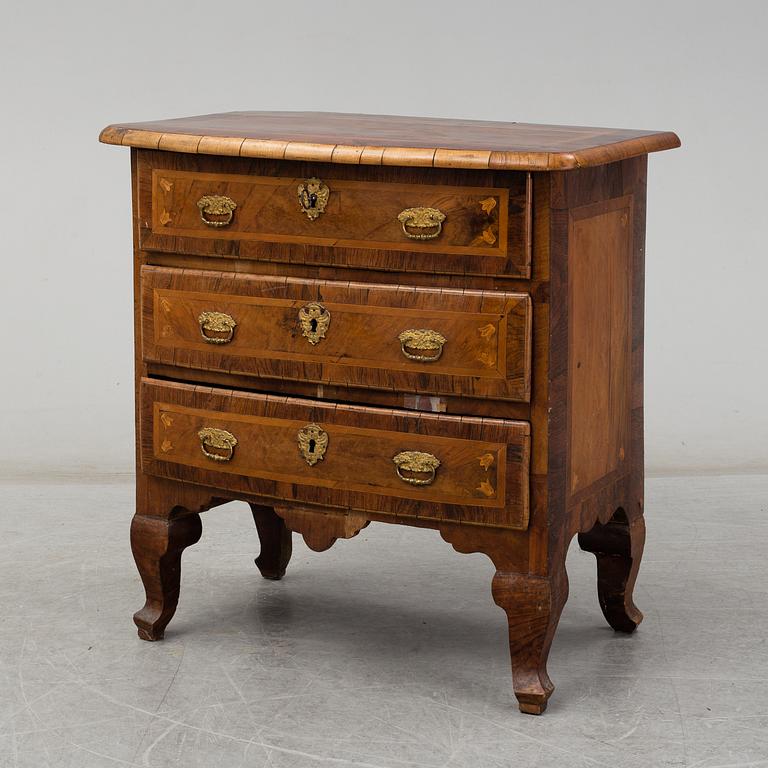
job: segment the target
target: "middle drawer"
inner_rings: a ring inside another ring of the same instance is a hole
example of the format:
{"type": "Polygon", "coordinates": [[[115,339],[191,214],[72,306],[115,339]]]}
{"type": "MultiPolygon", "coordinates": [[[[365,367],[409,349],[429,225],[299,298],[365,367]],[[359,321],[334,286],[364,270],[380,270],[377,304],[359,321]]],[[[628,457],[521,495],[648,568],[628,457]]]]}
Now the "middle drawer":
{"type": "Polygon", "coordinates": [[[141,272],[144,361],[207,370],[223,371],[256,376],[419,393],[483,397],[528,402],[530,394],[531,326],[530,296],[524,293],[437,289],[243,275],[196,270],[183,270],[144,266],[141,272]]]}

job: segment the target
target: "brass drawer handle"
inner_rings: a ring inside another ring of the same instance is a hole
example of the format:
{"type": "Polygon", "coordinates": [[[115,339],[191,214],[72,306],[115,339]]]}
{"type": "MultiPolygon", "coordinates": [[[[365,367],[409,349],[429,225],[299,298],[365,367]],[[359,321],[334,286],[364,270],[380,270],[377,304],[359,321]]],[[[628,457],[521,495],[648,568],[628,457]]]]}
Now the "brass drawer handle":
{"type": "Polygon", "coordinates": [[[310,344],[314,345],[324,338],[330,324],[331,318],[330,312],[321,304],[316,302],[312,302],[307,304],[299,310],[299,320],[302,331],[302,335],[307,338],[310,344]]]}
{"type": "Polygon", "coordinates": [[[408,329],[398,335],[403,355],[410,360],[429,362],[437,361],[442,355],[443,347],[447,340],[442,334],[430,329],[408,329]],[[426,354],[415,353],[408,350],[423,350],[426,354]]]}
{"type": "Polygon", "coordinates": [[[234,211],[238,205],[229,197],[216,195],[205,195],[197,201],[201,220],[208,226],[216,228],[228,226],[232,221],[234,211]],[[218,217],[212,219],[206,216],[218,217]]]}
{"type": "Polygon", "coordinates": [[[238,442],[235,436],[231,433],[225,430],[209,427],[205,427],[198,432],[198,436],[200,440],[202,453],[208,458],[214,461],[221,462],[225,462],[230,461],[233,457],[234,449],[238,442]]]}
{"type": "Polygon", "coordinates": [[[319,425],[312,423],[301,428],[298,433],[298,445],[301,454],[309,466],[313,466],[319,461],[323,460],[329,441],[329,436],[319,425]]]}
{"type": "Polygon", "coordinates": [[[397,476],[403,481],[412,485],[423,486],[429,485],[435,480],[437,468],[442,464],[437,457],[430,453],[414,451],[405,451],[397,454],[392,459],[396,467],[397,476]],[[403,471],[410,473],[415,473],[416,476],[410,474],[404,475],[403,471]]]}
{"type": "Polygon", "coordinates": [[[202,337],[207,343],[214,344],[225,344],[232,341],[237,323],[230,315],[223,313],[211,311],[205,311],[199,315],[198,320],[202,337]],[[211,334],[227,334],[224,336],[218,335],[208,335],[211,334]]]}
{"type": "Polygon", "coordinates": [[[324,212],[330,193],[329,187],[318,178],[313,177],[304,181],[298,185],[298,199],[301,210],[306,214],[309,220],[314,221],[324,212]]]}
{"type": "Polygon", "coordinates": [[[404,209],[397,217],[401,223],[404,234],[410,239],[423,240],[437,239],[442,230],[442,223],[446,220],[446,215],[436,208],[422,207],[404,209]]]}

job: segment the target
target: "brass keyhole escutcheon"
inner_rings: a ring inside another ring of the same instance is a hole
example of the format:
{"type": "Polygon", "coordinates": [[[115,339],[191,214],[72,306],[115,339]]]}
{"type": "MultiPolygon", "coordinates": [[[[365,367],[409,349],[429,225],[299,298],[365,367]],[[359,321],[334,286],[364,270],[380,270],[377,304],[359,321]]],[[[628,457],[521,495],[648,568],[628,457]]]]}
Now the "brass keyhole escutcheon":
{"type": "Polygon", "coordinates": [[[302,335],[307,338],[310,344],[315,345],[324,338],[329,327],[331,319],[330,313],[323,305],[316,302],[312,302],[299,309],[299,320],[302,331],[302,335]]]}
{"type": "Polygon", "coordinates": [[[330,192],[329,187],[318,178],[313,177],[302,182],[297,188],[299,205],[310,221],[316,220],[325,210],[328,200],[330,192]]]}
{"type": "Polygon", "coordinates": [[[329,435],[318,425],[313,423],[305,426],[300,429],[297,436],[299,449],[301,454],[309,466],[313,466],[323,459],[329,443],[329,435]]]}

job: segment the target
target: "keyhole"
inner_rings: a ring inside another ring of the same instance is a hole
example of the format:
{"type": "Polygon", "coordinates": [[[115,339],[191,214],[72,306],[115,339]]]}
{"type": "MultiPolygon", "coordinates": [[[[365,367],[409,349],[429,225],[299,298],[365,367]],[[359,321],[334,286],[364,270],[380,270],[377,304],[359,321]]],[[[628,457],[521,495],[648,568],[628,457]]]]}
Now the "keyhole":
{"type": "Polygon", "coordinates": [[[310,439],[309,444],[309,453],[312,454],[314,453],[316,445],[316,443],[315,439],[310,439]]]}
{"type": "Polygon", "coordinates": [[[312,333],[316,332],[317,328],[318,320],[315,318],[311,318],[310,321],[310,326],[312,333]]]}
{"type": "Polygon", "coordinates": [[[318,197],[316,193],[310,193],[309,198],[309,207],[311,208],[315,208],[316,206],[317,201],[318,197]]]}

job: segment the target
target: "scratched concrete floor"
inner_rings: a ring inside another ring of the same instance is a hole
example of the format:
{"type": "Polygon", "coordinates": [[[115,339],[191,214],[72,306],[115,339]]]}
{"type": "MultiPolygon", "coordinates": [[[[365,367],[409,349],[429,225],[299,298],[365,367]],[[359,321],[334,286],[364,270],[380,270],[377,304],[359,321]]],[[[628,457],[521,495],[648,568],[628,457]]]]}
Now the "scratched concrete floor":
{"type": "Polygon", "coordinates": [[[258,544],[247,506],[233,503],[204,515],[204,539],[185,554],[182,599],[164,644],[138,641],[130,617],[143,600],[127,543],[132,494],[129,484],[3,486],[0,499],[0,765],[33,767],[174,766],[210,768],[316,766],[491,768],[514,766],[607,766],[623,768],[768,766],[768,477],[650,479],[647,496],[649,536],[636,598],[647,619],[635,637],[616,636],[603,622],[594,592],[594,558],[573,548],[569,556],[571,592],[549,662],[557,690],[545,717],[518,715],[510,688],[504,617],[490,599],[491,566],[482,555],[457,555],[432,532],[377,525],[319,555],[297,542],[288,577],[281,583],[262,581],[251,561],[258,544]]]}

